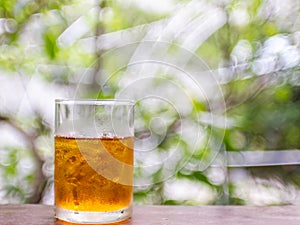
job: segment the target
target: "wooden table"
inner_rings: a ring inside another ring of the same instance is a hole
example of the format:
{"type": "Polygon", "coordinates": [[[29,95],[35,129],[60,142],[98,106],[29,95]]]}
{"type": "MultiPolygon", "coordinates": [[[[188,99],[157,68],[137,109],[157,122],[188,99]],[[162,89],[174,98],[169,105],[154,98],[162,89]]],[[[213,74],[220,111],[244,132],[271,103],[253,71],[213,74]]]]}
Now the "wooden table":
{"type": "MultiPolygon", "coordinates": [[[[133,216],[130,222],[126,223],[128,225],[207,225],[300,225],[300,206],[270,206],[266,207],[242,206],[199,206],[195,207],[189,206],[135,206],[133,216]]],[[[36,205],[0,205],[0,225],[60,225],[54,218],[54,206],[36,205]]]]}

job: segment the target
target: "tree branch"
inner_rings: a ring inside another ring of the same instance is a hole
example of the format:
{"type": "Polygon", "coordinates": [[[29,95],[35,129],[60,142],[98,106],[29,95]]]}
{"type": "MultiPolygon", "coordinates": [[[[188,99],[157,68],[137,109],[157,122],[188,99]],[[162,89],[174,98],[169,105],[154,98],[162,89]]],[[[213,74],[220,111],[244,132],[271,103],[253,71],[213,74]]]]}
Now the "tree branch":
{"type": "Polygon", "coordinates": [[[33,184],[35,191],[33,195],[28,199],[27,198],[27,203],[39,203],[41,199],[46,178],[43,173],[42,168],[44,161],[40,156],[38,153],[38,150],[34,142],[35,138],[35,135],[31,135],[27,133],[20,127],[10,118],[2,115],[0,115],[0,122],[4,122],[8,124],[23,136],[29,143],[31,152],[32,152],[34,160],[36,161],[37,167],[35,176],[36,176],[33,184]]]}

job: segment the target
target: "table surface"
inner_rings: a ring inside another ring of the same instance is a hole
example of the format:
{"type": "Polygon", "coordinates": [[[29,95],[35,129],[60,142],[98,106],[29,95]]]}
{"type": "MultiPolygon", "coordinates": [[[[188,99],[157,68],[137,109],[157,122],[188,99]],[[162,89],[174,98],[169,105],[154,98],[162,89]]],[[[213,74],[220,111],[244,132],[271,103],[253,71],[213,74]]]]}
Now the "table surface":
{"type": "MultiPolygon", "coordinates": [[[[235,225],[239,224],[244,225],[300,225],[300,206],[265,206],[261,207],[255,206],[174,206],[134,206],[133,217],[126,225],[205,225],[235,225]]],[[[24,204],[26,205],[0,205],[0,225],[60,225],[54,218],[54,206],[24,204]]]]}

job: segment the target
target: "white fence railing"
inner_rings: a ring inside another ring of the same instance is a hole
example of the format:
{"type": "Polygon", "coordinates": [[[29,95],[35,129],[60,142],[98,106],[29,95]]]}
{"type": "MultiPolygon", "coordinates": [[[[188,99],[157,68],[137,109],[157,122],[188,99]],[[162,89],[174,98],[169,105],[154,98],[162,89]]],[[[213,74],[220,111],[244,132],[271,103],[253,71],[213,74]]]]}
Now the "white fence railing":
{"type": "Polygon", "coordinates": [[[226,152],[227,158],[227,166],[230,167],[245,167],[268,166],[291,165],[299,165],[300,163],[300,150],[276,150],[272,151],[251,151],[229,152],[231,151],[226,152]]]}

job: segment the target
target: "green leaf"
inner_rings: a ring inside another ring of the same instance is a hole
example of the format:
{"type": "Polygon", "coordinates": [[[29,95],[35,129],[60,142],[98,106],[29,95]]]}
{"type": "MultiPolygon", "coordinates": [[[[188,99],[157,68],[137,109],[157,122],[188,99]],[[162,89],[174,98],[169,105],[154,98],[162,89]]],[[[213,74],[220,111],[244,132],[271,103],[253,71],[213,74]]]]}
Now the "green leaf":
{"type": "Polygon", "coordinates": [[[58,48],[56,42],[56,36],[51,32],[46,32],[44,36],[45,48],[47,54],[49,58],[53,60],[54,59],[56,58],[58,48]]]}
{"type": "Polygon", "coordinates": [[[180,205],[180,202],[175,200],[167,200],[162,203],[164,205],[180,205]]]}
{"type": "Polygon", "coordinates": [[[208,179],[203,173],[199,171],[195,171],[189,174],[184,174],[179,171],[177,174],[177,176],[180,180],[180,178],[185,178],[189,179],[203,182],[207,184],[212,185],[208,179]]]}

